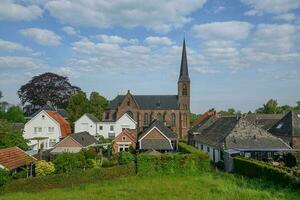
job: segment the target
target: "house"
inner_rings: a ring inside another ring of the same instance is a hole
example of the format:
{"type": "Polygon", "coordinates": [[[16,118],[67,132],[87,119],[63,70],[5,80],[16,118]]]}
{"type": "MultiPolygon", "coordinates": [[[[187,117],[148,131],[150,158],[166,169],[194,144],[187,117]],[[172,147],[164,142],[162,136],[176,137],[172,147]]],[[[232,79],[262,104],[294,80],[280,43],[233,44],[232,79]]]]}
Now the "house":
{"type": "Polygon", "coordinates": [[[42,110],[32,118],[25,124],[23,133],[23,137],[29,141],[28,145],[30,146],[31,150],[36,151],[40,149],[49,149],[53,147],[56,143],[60,141],[61,138],[68,136],[71,132],[71,130],[69,122],[56,111],[50,110],[42,110]]]}
{"type": "Polygon", "coordinates": [[[130,146],[131,147],[134,149],[136,149],[137,138],[137,134],[136,129],[124,129],[117,137],[116,136],[112,142],[113,151],[116,153],[123,151],[129,151],[130,146]]]}
{"type": "Polygon", "coordinates": [[[188,69],[187,57],[185,41],[184,39],[183,44],[180,71],[178,80],[177,85],[177,94],[171,95],[134,95],[128,90],[127,94],[123,95],[119,95],[109,102],[108,106],[105,111],[103,115],[103,119],[110,121],[115,121],[126,113],[133,119],[137,122],[137,126],[138,132],[146,129],[155,118],[159,119],[165,123],[169,127],[181,138],[186,138],[188,131],[190,127],[190,81],[188,69]]]}
{"type": "Polygon", "coordinates": [[[79,132],[81,133],[76,133],[69,135],[63,139],[55,145],[53,150],[50,151],[50,154],[58,154],[64,152],[78,153],[81,149],[87,148],[93,146],[95,146],[98,142],[95,138],[95,137],[91,135],[87,132],[79,132]]]}
{"type": "Polygon", "coordinates": [[[150,150],[154,150],[164,152],[168,152],[177,150],[177,146],[178,138],[177,134],[173,132],[170,128],[166,127],[159,119],[155,119],[152,123],[150,123],[149,127],[141,133],[138,137],[138,149],[141,151],[150,150]]]}
{"type": "Polygon", "coordinates": [[[190,132],[193,136],[193,142],[194,146],[208,153],[211,160],[215,163],[221,160],[224,160],[224,154],[236,154],[261,160],[269,159],[276,153],[280,153],[290,151],[291,147],[282,140],[274,136],[257,125],[253,124],[243,117],[223,117],[219,118],[216,116],[210,116],[201,123],[190,132]]]}
{"type": "Polygon", "coordinates": [[[75,125],[74,132],[77,133],[85,131],[94,136],[98,135],[97,127],[97,123],[101,122],[100,121],[99,119],[92,114],[88,113],[87,113],[82,116],[74,123],[75,125]]]}
{"type": "Polygon", "coordinates": [[[3,168],[8,170],[12,173],[14,173],[18,172],[24,168],[28,168],[28,175],[31,176],[32,176],[33,172],[33,166],[34,164],[37,160],[24,152],[24,151],[17,147],[9,147],[11,148],[0,149],[0,168],[3,168]]]}
{"type": "Polygon", "coordinates": [[[300,111],[296,110],[293,110],[288,112],[279,120],[269,129],[269,132],[276,136],[281,138],[282,139],[292,147],[296,149],[300,149],[300,111]]]}
{"type": "Polygon", "coordinates": [[[105,120],[98,123],[97,122],[98,130],[98,135],[102,135],[105,138],[112,138],[112,139],[118,136],[119,133],[126,129],[136,129],[137,123],[137,122],[132,119],[127,113],[124,113],[120,118],[115,121],[105,120]]]}

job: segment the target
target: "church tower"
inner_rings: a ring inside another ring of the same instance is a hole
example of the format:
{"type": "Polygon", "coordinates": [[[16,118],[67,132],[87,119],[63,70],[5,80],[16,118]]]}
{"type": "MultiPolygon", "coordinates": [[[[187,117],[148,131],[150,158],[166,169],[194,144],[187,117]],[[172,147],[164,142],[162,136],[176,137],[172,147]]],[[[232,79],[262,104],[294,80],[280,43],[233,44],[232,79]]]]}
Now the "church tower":
{"type": "Polygon", "coordinates": [[[186,139],[187,137],[188,131],[190,127],[190,80],[188,71],[188,67],[186,50],[185,39],[183,41],[183,45],[181,62],[180,73],[178,81],[178,98],[180,106],[180,113],[179,117],[180,121],[179,126],[179,137],[182,138],[186,139]]]}

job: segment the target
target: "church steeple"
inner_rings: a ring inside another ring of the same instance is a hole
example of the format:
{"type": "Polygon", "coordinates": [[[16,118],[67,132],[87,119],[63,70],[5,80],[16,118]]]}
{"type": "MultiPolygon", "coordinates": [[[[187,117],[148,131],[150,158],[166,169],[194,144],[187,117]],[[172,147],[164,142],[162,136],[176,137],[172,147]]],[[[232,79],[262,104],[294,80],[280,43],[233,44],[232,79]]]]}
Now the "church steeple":
{"type": "Polygon", "coordinates": [[[178,82],[184,81],[185,82],[189,82],[190,80],[188,70],[188,66],[187,59],[186,48],[185,39],[184,37],[183,44],[182,55],[181,60],[181,64],[180,73],[179,77],[178,82]]]}

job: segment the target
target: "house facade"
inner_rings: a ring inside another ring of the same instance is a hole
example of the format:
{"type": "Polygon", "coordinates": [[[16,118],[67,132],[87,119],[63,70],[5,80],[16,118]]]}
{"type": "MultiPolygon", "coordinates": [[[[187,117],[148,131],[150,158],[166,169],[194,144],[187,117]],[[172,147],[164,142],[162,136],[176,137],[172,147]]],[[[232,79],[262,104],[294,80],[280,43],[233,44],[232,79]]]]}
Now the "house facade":
{"type": "Polygon", "coordinates": [[[136,149],[137,138],[137,134],[136,129],[124,129],[112,142],[113,152],[116,153],[124,151],[129,151],[130,147],[133,149],[136,149]]]}
{"type": "Polygon", "coordinates": [[[53,147],[56,143],[60,141],[61,138],[68,136],[71,132],[70,123],[64,119],[58,112],[50,110],[42,110],[32,118],[25,124],[23,133],[23,137],[29,141],[28,145],[31,149],[36,151],[40,149],[49,149],[53,147]]]}
{"type": "Polygon", "coordinates": [[[96,136],[98,132],[97,122],[98,123],[101,121],[93,115],[89,113],[86,113],[77,120],[75,121],[74,126],[74,132],[76,133],[83,132],[85,131],[94,136],[96,136]]]}
{"type": "Polygon", "coordinates": [[[190,80],[188,71],[187,56],[186,52],[185,39],[183,42],[183,46],[180,71],[179,78],[177,83],[178,93],[175,95],[137,95],[131,94],[129,90],[126,95],[119,95],[110,102],[102,118],[108,121],[114,121],[119,118],[126,113],[133,119],[137,122],[137,126],[138,132],[143,130],[147,128],[154,119],[159,119],[163,122],[175,132],[178,136],[182,138],[186,138],[188,131],[190,127],[190,80]]]}

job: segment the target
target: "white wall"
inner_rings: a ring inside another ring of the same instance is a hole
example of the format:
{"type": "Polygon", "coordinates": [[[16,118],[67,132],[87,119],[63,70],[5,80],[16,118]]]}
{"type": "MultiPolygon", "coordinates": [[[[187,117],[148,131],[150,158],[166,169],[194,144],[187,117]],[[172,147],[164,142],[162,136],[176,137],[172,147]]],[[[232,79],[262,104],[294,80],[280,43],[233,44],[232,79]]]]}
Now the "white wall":
{"type": "MultiPolygon", "coordinates": [[[[58,142],[61,136],[61,134],[60,125],[45,112],[47,111],[42,111],[39,113],[24,125],[23,137],[26,139],[34,138],[39,137],[48,137],[48,139],[44,139],[43,141],[40,141],[40,145],[42,142],[44,145],[44,149],[47,149],[52,148],[49,145],[50,140],[54,140],[58,142]],[[41,132],[35,132],[35,127],[37,128],[41,128],[41,132]],[[54,128],[53,132],[49,132],[49,127],[53,127],[54,128]]],[[[38,144],[37,140],[30,140],[28,144],[29,146],[33,145],[33,150],[38,150],[38,144]]]]}
{"type": "Polygon", "coordinates": [[[85,115],[84,115],[78,119],[75,123],[74,132],[77,133],[86,131],[90,134],[94,136],[96,135],[97,131],[97,124],[95,123],[89,118],[85,115]]]}
{"type": "Polygon", "coordinates": [[[221,160],[221,154],[220,150],[217,149],[213,147],[206,145],[202,144],[203,145],[203,149],[201,149],[201,144],[200,142],[195,141],[195,147],[205,152],[207,152],[211,160],[215,162],[216,163],[221,160]],[[214,152],[215,154],[215,159],[213,160],[214,155],[213,157],[214,152]],[[209,147],[209,151],[208,153],[208,149],[209,147]]]}

